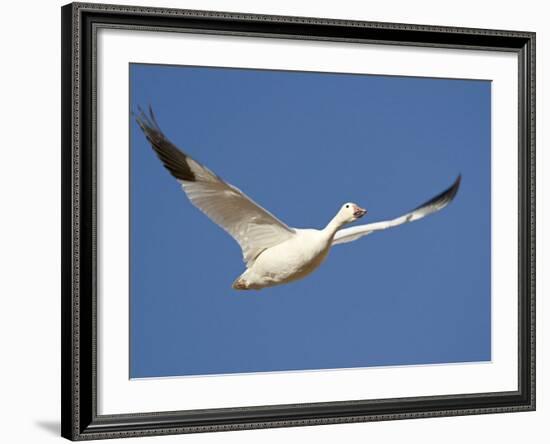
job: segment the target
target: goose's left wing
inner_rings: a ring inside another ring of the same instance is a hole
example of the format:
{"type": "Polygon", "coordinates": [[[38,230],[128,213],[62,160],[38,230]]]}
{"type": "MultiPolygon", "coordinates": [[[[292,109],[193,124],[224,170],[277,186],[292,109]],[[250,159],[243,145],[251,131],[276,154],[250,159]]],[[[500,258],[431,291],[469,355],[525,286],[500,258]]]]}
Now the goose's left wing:
{"type": "Polygon", "coordinates": [[[333,240],[332,245],[340,244],[350,242],[356,240],[373,232],[386,229],[417,220],[442,209],[448,205],[454,198],[458,191],[460,184],[461,178],[460,174],[453,184],[447,189],[441,193],[415,209],[401,216],[391,220],[384,221],[342,229],[336,232],[333,240]]]}
{"type": "Polygon", "coordinates": [[[235,239],[240,245],[245,263],[249,266],[262,251],[286,240],[295,235],[295,231],[259,205],[240,190],[222,179],[209,169],[192,158],[173,144],[163,133],[158,124],[151,109],[148,116],[141,110],[136,120],[159,158],[170,173],[177,179],[190,201],[200,210],[235,239]]]}

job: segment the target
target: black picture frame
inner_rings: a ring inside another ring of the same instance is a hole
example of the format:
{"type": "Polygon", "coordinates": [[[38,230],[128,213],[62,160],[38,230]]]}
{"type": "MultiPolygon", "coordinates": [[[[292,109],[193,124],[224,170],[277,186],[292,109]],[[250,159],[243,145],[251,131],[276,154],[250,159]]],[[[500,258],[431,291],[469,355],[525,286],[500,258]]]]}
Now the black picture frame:
{"type": "Polygon", "coordinates": [[[274,16],[80,3],[73,3],[62,7],[62,98],[62,330],[62,436],[71,440],[97,439],[230,430],[356,422],[535,410],[535,33],[529,32],[461,28],[314,18],[274,16]],[[303,404],[108,415],[97,415],[96,338],[96,220],[97,216],[96,183],[96,141],[95,40],[97,27],[194,32],[298,39],[514,52],[517,56],[519,69],[518,208],[519,221],[518,242],[519,251],[518,286],[518,346],[519,378],[517,391],[458,395],[332,402],[303,404]]]}

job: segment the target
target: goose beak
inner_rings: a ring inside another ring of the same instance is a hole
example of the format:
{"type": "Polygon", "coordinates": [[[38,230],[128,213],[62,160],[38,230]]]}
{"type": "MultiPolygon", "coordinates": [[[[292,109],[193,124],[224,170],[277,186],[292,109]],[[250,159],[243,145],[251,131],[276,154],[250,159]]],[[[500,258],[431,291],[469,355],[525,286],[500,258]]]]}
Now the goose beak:
{"type": "Polygon", "coordinates": [[[359,207],[355,207],[355,209],[354,214],[353,212],[354,217],[358,219],[364,216],[367,212],[367,210],[359,207]]]}

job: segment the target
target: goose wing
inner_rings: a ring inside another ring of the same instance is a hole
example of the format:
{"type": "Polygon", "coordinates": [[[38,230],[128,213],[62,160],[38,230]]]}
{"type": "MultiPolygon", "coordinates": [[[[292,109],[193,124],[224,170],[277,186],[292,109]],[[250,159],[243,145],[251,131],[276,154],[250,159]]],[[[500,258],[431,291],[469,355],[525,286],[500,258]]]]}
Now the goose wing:
{"type": "Polygon", "coordinates": [[[224,181],[209,169],[190,157],[171,142],[162,132],[150,107],[149,114],[145,114],[141,109],[136,117],[137,122],[157,155],[165,167],[180,184],[190,201],[236,240],[242,249],[243,259],[248,266],[264,250],[280,243],[295,235],[295,231],[256,203],[240,190],[234,186],[224,181]]]}
{"type": "Polygon", "coordinates": [[[342,229],[337,231],[333,239],[332,245],[342,244],[356,240],[373,232],[393,227],[420,219],[428,215],[436,212],[447,206],[454,198],[458,191],[460,185],[461,177],[460,174],[453,184],[447,189],[438,195],[411,211],[401,216],[394,219],[342,229]]]}

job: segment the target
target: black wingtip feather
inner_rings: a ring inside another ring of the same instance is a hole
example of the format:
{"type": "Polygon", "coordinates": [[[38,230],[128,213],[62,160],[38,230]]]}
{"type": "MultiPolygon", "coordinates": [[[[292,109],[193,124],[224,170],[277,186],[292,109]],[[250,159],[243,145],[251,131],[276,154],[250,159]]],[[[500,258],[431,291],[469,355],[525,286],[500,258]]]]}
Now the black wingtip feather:
{"type": "Polygon", "coordinates": [[[149,115],[145,113],[142,108],[138,106],[138,110],[139,114],[135,116],[136,121],[159,158],[165,167],[176,179],[186,181],[196,181],[195,175],[191,169],[187,160],[188,156],[176,147],[173,143],[168,140],[161,130],[157,122],[151,106],[148,106],[149,115]]]}
{"type": "Polygon", "coordinates": [[[449,202],[453,200],[457,193],[459,189],[461,181],[461,174],[459,174],[452,185],[439,196],[446,199],[445,200],[449,202]]]}
{"type": "Polygon", "coordinates": [[[446,205],[452,201],[455,197],[459,189],[461,181],[461,174],[459,174],[452,185],[441,193],[437,195],[428,201],[417,207],[412,211],[425,207],[436,204],[440,204],[440,205],[444,204],[446,205]]]}

